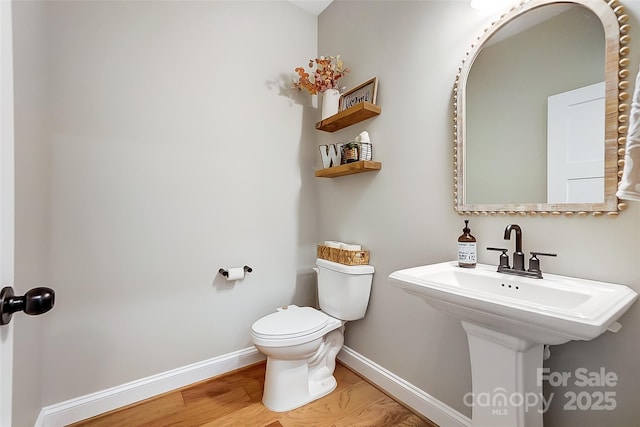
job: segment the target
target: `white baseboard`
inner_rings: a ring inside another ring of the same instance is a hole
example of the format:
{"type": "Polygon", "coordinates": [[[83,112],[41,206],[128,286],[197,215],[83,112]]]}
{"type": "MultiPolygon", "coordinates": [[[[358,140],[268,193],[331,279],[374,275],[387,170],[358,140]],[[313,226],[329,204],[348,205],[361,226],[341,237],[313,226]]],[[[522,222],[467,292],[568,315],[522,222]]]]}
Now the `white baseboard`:
{"type": "Polygon", "coordinates": [[[262,361],[266,358],[253,347],[245,349],[145,378],[105,390],[45,407],[41,411],[34,427],[59,427],[82,420],[188,385],[262,361]]]}
{"type": "Polygon", "coordinates": [[[442,427],[471,427],[471,419],[452,408],[434,397],[397,376],[346,346],[344,346],[338,355],[338,360],[384,391],[396,400],[402,403],[417,413],[424,416],[442,427]]]}
{"type": "MultiPolygon", "coordinates": [[[[45,407],[41,411],[34,427],[59,427],[76,422],[182,387],[256,363],[266,358],[253,347],[245,349],[138,380],[129,383],[45,407]]],[[[470,419],[442,402],[349,348],[344,346],[337,358],[347,366],[400,402],[443,427],[469,427],[471,423],[470,419]]]]}

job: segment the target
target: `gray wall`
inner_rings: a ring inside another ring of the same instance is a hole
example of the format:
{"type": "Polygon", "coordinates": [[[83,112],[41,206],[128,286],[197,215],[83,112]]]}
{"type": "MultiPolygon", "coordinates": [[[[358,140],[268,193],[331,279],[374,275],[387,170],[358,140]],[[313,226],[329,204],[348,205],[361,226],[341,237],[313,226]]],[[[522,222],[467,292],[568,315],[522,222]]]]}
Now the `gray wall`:
{"type": "MultiPolygon", "coordinates": [[[[376,268],[368,315],[362,320],[348,325],[345,344],[470,417],[472,411],[463,404],[463,395],[472,389],[466,337],[459,323],[393,287],[387,280],[388,274],[400,268],[455,259],[456,242],[464,222],[453,210],[452,182],[453,178],[452,90],[458,68],[471,45],[493,18],[469,8],[469,2],[447,1],[336,1],[319,18],[319,53],[339,53],[353,70],[346,83],[350,88],[376,75],[380,81],[378,96],[383,114],[367,122],[320,138],[325,143],[347,140],[364,128],[370,132],[376,159],[384,164],[380,172],[318,182],[320,217],[319,237],[361,242],[371,250],[371,262],[376,268]]],[[[545,250],[557,252],[559,257],[542,261],[544,271],[621,283],[640,291],[640,206],[633,204],[617,218],[545,218],[471,217],[471,228],[479,243],[479,262],[496,265],[498,256],[483,249],[488,246],[504,245],[503,229],[510,222],[517,222],[523,229],[525,250],[545,250]]],[[[551,411],[545,417],[545,426],[636,426],[640,415],[637,398],[640,393],[640,370],[636,362],[640,347],[640,304],[636,303],[622,319],[623,329],[617,334],[608,333],[590,342],[574,342],[552,348],[552,358],[544,363],[553,371],[572,372],[580,366],[596,371],[601,365],[621,378],[615,389],[587,389],[616,391],[616,411],[564,411],[564,389],[546,390],[556,394],[551,411]]],[[[638,51],[640,2],[624,2],[630,17],[633,53],[638,51]]],[[[631,71],[638,70],[638,55],[632,55],[631,71]]]]}
{"type": "Polygon", "coordinates": [[[248,334],[252,322],[286,303],[313,304],[315,299],[316,200],[313,173],[316,150],[312,139],[316,112],[311,96],[289,91],[294,67],[305,64],[317,50],[317,18],[287,2],[19,2],[15,3],[17,224],[16,235],[16,273],[25,288],[46,283],[57,291],[57,307],[41,319],[27,319],[35,333],[16,337],[16,374],[30,380],[31,396],[22,396],[16,382],[16,406],[30,406],[31,425],[40,407],[252,346],[248,334]],[[255,271],[233,286],[220,278],[218,268],[251,265],[255,271]]]}

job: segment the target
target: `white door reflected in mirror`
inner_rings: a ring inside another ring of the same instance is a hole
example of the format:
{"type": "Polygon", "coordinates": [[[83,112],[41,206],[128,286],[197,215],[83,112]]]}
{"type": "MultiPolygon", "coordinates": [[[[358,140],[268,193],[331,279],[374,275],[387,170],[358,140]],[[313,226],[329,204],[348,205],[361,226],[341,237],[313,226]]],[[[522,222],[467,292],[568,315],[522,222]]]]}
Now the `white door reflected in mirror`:
{"type": "Polygon", "coordinates": [[[604,122],[605,108],[605,83],[601,82],[548,97],[547,173],[547,203],[602,203],[604,199],[604,151],[601,146],[605,136],[604,122]]]}

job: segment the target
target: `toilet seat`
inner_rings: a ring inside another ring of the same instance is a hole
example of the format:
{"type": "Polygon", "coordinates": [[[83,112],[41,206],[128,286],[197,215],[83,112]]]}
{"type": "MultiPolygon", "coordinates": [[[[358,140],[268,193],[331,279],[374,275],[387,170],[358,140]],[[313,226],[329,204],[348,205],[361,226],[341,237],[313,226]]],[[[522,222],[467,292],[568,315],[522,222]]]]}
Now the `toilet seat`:
{"type": "Polygon", "coordinates": [[[335,329],[341,325],[340,321],[332,318],[324,313],[311,307],[298,307],[293,305],[276,312],[268,315],[254,322],[251,328],[251,333],[254,343],[269,346],[295,345],[309,341],[321,337],[331,330],[335,329]]]}
{"type": "Polygon", "coordinates": [[[255,335],[264,338],[274,337],[281,338],[294,338],[310,334],[323,328],[328,323],[328,316],[320,311],[314,309],[310,307],[301,307],[289,306],[288,308],[271,314],[264,317],[255,322],[252,326],[252,330],[255,335]]]}

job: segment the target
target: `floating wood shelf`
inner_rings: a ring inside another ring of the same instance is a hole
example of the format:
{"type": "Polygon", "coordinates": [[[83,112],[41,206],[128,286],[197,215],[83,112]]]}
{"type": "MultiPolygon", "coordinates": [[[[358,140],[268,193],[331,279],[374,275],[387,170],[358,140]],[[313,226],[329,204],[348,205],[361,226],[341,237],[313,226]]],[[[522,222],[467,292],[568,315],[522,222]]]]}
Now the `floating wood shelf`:
{"type": "Polygon", "coordinates": [[[331,178],[355,174],[380,170],[382,166],[380,162],[370,161],[364,161],[359,161],[328,168],[317,170],[314,175],[317,177],[331,178]]]}
{"type": "Polygon", "coordinates": [[[316,123],[316,129],[328,132],[334,132],[354,124],[360,122],[378,115],[381,113],[381,107],[377,105],[367,102],[362,102],[340,112],[321,121],[316,123]]]}

